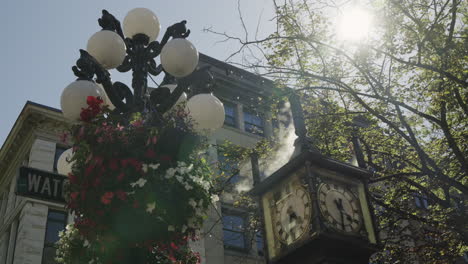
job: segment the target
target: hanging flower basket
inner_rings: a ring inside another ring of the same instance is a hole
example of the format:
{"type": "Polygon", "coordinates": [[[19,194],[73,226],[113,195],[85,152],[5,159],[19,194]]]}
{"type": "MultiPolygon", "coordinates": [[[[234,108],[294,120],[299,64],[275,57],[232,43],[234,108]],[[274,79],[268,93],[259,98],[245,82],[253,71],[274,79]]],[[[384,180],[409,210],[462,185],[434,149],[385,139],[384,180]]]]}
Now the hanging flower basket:
{"type": "Polygon", "coordinates": [[[88,108],[82,110],[81,115],[82,122],[72,128],[73,150],[73,169],[69,175],[70,183],[68,190],[68,207],[76,216],[75,223],[64,232],[59,243],[58,260],[63,263],[74,263],[78,258],[97,263],[152,263],[197,263],[200,259],[186,246],[189,240],[194,239],[206,216],[206,211],[213,198],[210,177],[210,170],[203,158],[198,154],[202,141],[192,130],[182,105],[163,117],[154,118],[155,113],[134,113],[129,116],[111,115],[101,99],[89,96],[88,101],[88,108]],[[71,250],[65,246],[71,243],[83,244],[71,250]]]}

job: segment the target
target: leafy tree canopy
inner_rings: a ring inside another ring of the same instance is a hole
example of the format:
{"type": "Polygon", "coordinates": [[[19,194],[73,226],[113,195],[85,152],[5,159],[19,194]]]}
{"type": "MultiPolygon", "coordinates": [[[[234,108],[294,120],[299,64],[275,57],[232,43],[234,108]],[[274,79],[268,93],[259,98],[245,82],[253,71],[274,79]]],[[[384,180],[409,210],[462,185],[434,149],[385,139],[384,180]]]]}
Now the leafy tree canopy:
{"type": "Polygon", "coordinates": [[[361,1],[359,7],[371,15],[372,23],[365,37],[352,41],[343,39],[337,31],[337,19],[350,9],[358,7],[358,2],[314,0],[274,0],[276,31],[264,39],[246,39],[223,35],[229,39],[239,41],[241,45],[238,54],[248,55],[243,66],[275,80],[280,94],[287,94],[291,87],[301,94],[307,121],[309,135],[322,153],[342,161],[350,160],[355,150],[350,139],[360,143],[362,154],[358,159],[360,164],[375,172],[371,182],[371,199],[376,208],[384,247],[374,258],[381,263],[410,263],[416,259],[423,263],[450,263],[467,251],[466,201],[468,177],[468,55],[467,2],[459,0],[397,0],[361,1]]]}

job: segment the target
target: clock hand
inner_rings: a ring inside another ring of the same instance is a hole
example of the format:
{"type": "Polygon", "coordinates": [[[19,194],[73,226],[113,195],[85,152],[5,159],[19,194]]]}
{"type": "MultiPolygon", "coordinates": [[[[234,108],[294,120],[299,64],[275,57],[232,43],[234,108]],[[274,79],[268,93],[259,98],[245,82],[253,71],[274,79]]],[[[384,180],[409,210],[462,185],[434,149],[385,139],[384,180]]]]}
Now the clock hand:
{"type": "Polygon", "coordinates": [[[345,228],[344,221],[344,216],[342,200],[341,198],[334,200],[335,204],[337,207],[340,213],[341,223],[342,230],[346,229],[345,228]]]}

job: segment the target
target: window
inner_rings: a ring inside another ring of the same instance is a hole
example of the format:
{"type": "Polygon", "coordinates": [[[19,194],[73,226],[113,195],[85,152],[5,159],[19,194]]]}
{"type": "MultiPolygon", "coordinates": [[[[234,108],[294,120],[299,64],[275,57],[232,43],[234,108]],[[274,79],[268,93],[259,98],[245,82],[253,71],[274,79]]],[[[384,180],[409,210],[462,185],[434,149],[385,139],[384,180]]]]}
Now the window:
{"type": "Polygon", "coordinates": [[[236,105],[229,103],[224,102],[225,118],[224,124],[228,126],[235,127],[236,127],[236,105]]]}
{"type": "Polygon", "coordinates": [[[67,218],[67,213],[61,211],[49,210],[47,219],[45,239],[42,264],[52,264],[56,263],[54,257],[55,259],[55,254],[56,248],[55,244],[59,239],[59,232],[65,229],[66,222],[67,218]]]}
{"type": "Polygon", "coordinates": [[[242,216],[238,215],[233,215],[227,214],[223,216],[223,225],[224,245],[226,248],[233,249],[242,250],[246,250],[247,246],[246,245],[244,225],[245,220],[242,216]]]}
{"type": "Polygon", "coordinates": [[[53,169],[55,173],[59,172],[57,170],[57,166],[58,160],[64,151],[66,151],[66,148],[58,147],[56,147],[55,155],[54,158],[54,162],[53,169]]]}
{"type": "Polygon", "coordinates": [[[252,112],[244,111],[244,123],[245,131],[251,133],[263,136],[264,132],[264,130],[263,132],[264,126],[262,118],[252,112]]]}
{"type": "Polygon", "coordinates": [[[239,182],[240,178],[238,164],[228,158],[222,151],[218,150],[218,158],[219,168],[224,174],[226,178],[227,182],[233,184],[239,182]]]}
{"type": "Polygon", "coordinates": [[[255,236],[257,251],[258,255],[260,256],[264,256],[264,240],[261,231],[258,231],[255,236]]]}

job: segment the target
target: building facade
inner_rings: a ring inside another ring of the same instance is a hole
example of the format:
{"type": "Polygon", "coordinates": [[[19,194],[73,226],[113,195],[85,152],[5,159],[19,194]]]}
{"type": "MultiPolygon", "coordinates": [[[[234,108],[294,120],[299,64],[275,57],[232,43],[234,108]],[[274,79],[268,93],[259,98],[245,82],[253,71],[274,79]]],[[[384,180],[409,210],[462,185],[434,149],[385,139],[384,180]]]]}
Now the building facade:
{"type": "MultiPolygon", "coordinates": [[[[53,173],[57,173],[57,161],[63,151],[70,147],[61,142],[60,136],[67,128],[68,122],[62,115],[60,110],[27,101],[0,151],[0,264],[45,264],[54,263],[55,247],[54,243],[58,240],[58,233],[65,228],[66,224],[73,222],[73,216],[67,211],[63,202],[25,197],[16,193],[21,166],[53,173]]],[[[239,146],[247,148],[251,147],[264,137],[270,137],[273,132],[270,114],[260,107],[261,101],[267,98],[273,84],[268,80],[204,55],[200,53],[200,66],[210,65],[216,82],[215,95],[224,102],[226,115],[224,126],[212,135],[208,141],[214,146],[227,140],[239,146]]],[[[233,193],[224,196],[222,200],[210,209],[209,217],[204,226],[200,240],[191,244],[192,248],[200,253],[204,264],[240,263],[264,263],[263,254],[263,240],[260,235],[247,230],[247,212],[232,205],[237,195],[233,193]]],[[[252,183],[250,171],[244,170],[230,180],[252,183]]],[[[208,160],[214,164],[222,157],[216,147],[208,149],[208,160]]],[[[53,184],[47,187],[37,186],[38,190],[54,192],[53,184]]]]}

